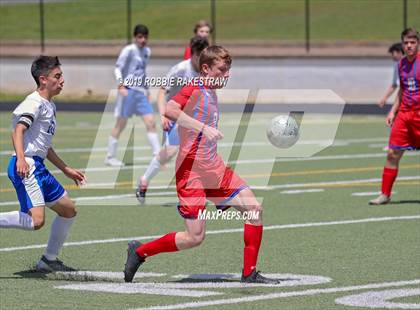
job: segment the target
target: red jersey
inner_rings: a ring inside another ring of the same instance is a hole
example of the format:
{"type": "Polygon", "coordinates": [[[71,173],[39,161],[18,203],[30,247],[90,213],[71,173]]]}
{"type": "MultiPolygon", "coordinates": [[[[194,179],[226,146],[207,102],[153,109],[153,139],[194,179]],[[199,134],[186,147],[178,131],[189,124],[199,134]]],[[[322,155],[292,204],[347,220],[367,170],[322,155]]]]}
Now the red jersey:
{"type": "MultiPolygon", "coordinates": [[[[189,116],[210,127],[218,128],[218,123],[219,115],[216,92],[203,86],[185,86],[171,99],[180,104],[182,110],[189,116]]],[[[180,149],[177,161],[187,159],[193,160],[201,165],[211,167],[217,156],[217,141],[208,141],[202,133],[194,130],[188,129],[179,125],[178,127],[180,139],[180,149]]]]}
{"type": "Polygon", "coordinates": [[[183,59],[186,60],[190,59],[191,57],[191,47],[190,45],[186,47],[184,53],[183,59]]]}
{"type": "Polygon", "coordinates": [[[400,85],[402,93],[401,98],[401,102],[399,110],[404,111],[416,111],[420,110],[420,87],[419,89],[420,81],[420,53],[418,53],[415,59],[411,62],[405,57],[401,59],[398,65],[399,73],[400,85]]]}

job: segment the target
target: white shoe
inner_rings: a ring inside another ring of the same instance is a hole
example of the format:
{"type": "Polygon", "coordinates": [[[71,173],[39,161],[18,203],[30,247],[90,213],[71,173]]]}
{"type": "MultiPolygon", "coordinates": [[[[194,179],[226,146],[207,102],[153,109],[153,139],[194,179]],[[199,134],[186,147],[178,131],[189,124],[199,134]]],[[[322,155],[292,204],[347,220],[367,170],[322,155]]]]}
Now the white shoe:
{"type": "Polygon", "coordinates": [[[369,205],[381,205],[388,204],[390,201],[390,197],[384,194],[380,194],[377,198],[374,199],[369,201],[369,205]]]}
{"type": "Polygon", "coordinates": [[[104,162],[105,165],[113,167],[123,167],[125,164],[121,161],[113,157],[107,157],[104,162]]]}

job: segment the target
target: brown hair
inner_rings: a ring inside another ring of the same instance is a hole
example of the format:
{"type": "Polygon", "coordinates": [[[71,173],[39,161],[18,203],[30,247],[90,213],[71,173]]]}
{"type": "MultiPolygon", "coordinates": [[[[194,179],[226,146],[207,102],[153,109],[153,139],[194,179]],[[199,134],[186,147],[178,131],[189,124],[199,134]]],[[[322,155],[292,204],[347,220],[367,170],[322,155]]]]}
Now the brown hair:
{"type": "Polygon", "coordinates": [[[212,33],[213,29],[211,25],[208,21],[204,20],[199,20],[196,24],[193,30],[194,34],[197,34],[198,29],[202,28],[203,27],[207,27],[209,28],[209,32],[212,33]]]}
{"type": "Polygon", "coordinates": [[[214,45],[206,48],[202,51],[200,55],[199,62],[200,69],[202,68],[203,64],[207,64],[210,68],[213,65],[216,60],[220,60],[224,61],[224,63],[230,66],[232,62],[232,59],[229,53],[226,49],[221,46],[214,45]]]}
{"type": "Polygon", "coordinates": [[[420,40],[420,36],[418,32],[415,28],[406,28],[401,34],[401,39],[403,42],[404,38],[405,37],[412,38],[416,38],[418,42],[420,40]]]}

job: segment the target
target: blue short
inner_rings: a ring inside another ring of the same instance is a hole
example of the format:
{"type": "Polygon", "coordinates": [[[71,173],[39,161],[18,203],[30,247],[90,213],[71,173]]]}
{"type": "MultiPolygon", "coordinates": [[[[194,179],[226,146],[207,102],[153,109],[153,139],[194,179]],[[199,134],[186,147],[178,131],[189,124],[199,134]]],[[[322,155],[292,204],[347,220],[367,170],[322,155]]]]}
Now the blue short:
{"type": "Polygon", "coordinates": [[[28,157],[24,157],[29,166],[29,176],[24,178],[17,174],[16,165],[17,157],[13,155],[9,162],[8,171],[8,176],[15,188],[22,212],[27,213],[32,207],[47,206],[52,206],[66,194],[65,190],[62,186],[47,169],[44,164],[44,159],[38,156],[28,157]]]}
{"type": "Polygon", "coordinates": [[[146,95],[143,92],[131,89],[128,89],[128,94],[122,99],[121,116],[123,118],[130,118],[134,114],[138,115],[142,115],[153,114],[154,112],[153,108],[151,104],[148,100],[146,95]]]}
{"type": "Polygon", "coordinates": [[[178,133],[178,126],[176,123],[172,123],[171,128],[167,131],[163,132],[165,133],[165,143],[166,145],[179,146],[180,142],[179,136],[178,133]]]}

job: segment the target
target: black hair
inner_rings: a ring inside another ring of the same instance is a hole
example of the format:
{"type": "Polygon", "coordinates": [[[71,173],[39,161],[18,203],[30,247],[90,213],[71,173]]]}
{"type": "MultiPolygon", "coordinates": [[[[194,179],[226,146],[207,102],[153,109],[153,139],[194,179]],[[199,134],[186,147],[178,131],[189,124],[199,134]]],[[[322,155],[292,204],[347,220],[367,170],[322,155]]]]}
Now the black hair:
{"type": "Polygon", "coordinates": [[[191,38],[190,43],[191,49],[191,53],[195,55],[199,55],[205,48],[209,46],[209,43],[207,39],[199,36],[194,36],[196,37],[191,38]]]}
{"type": "Polygon", "coordinates": [[[404,54],[404,51],[401,43],[395,43],[391,45],[388,50],[388,53],[400,52],[400,53],[404,54]]]}
{"type": "Polygon", "coordinates": [[[149,32],[149,30],[147,26],[140,24],[138,24],[134,27],[133,36],[138,36],[136,35],[141,34],[145,36],[148,36],[149,32]]]}
{"type": "Polygon", "coordinates": [[[39,77],[42,76],[48,76],[49,73],[55,68],[60,66],[61,64],[57,56],[47,56],[41,55],[36,58],[33,62],[31,68],[31,73],[38,87],[40,86],[39,77]]]}

